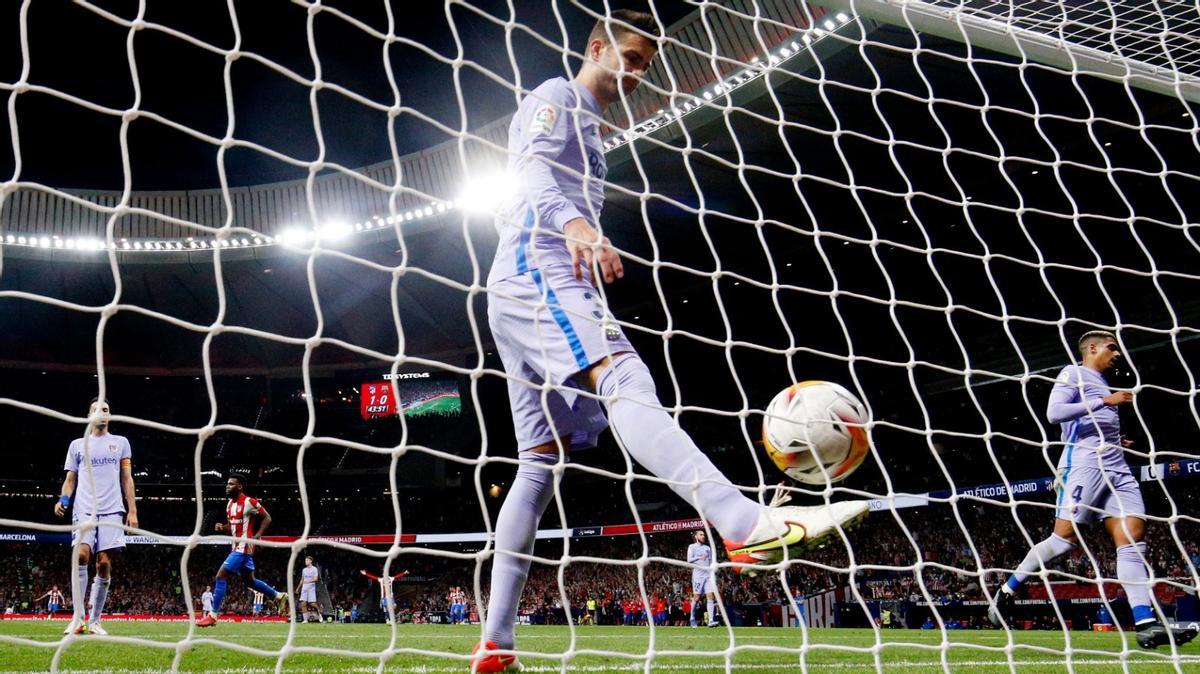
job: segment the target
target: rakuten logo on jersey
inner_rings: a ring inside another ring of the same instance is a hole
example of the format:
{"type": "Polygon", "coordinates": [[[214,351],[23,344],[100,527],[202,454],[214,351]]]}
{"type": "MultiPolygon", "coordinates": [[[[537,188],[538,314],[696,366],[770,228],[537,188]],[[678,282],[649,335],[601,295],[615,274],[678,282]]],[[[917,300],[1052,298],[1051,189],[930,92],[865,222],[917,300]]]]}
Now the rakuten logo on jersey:
{"type": "Polygon", "coordinates": [[[432,375],[428,372],[420,372],[418,373],[408,373],[388,374],[384,374],[383,377],[386,380],[396,380],[417,379],[428,378],[432,375]]]}

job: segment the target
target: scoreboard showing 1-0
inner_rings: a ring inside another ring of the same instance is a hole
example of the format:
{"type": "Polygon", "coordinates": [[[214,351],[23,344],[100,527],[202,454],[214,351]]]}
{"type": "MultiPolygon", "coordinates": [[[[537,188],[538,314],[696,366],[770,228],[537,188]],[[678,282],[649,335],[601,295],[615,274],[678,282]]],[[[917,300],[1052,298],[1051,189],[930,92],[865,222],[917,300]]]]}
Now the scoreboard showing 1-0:
{"type": "Polygon", "coordinates": [[[360,413],[364,420],[382,419],[402,415],[406,417],[437,416],[458,416],[463,409],[457,380],[453,377],[429,372],[406,372],[408,373],[384,374],[380,380],[362,382],[360,390],[360,413]]]}
{"type": "Polygon", "coordinates": [[[364,382],[360,389],[360,412],[363,419],[367,420],[393,416],[397,415],[397,410],[395,392],[391,382],[385,381],[376,381],[372,382],[364,382]]]}

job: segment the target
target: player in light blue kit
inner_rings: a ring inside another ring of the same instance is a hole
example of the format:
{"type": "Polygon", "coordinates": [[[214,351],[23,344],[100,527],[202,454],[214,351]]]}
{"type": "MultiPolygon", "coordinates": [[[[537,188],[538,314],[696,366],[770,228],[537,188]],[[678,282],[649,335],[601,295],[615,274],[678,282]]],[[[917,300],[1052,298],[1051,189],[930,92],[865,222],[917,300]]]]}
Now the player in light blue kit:
{"type": "Polygon", "coordinates": [[[211,586],[206,586],[201,598],[202,602],[202,610],[205,615],[210,614],[214,612],[213,601],[214,597],[211,586]]]}
{"type": "Polygon", "coordinates": [[[709,628],[720,625],[715,610],[715,581],[710,566],[713,561],[713,554],[712,547],[707,544],[705,531],[700,530],[693,533],[693,542],[689,546],[687,552],[687,563],[694,565],[692,572],[692,614],[689,618],[691,627],[696,627],[698,623],[696,615],[699,610],[699,599],[701,595],[705,595],[709,628]]]}
{"type": "Polygon", "coordinates": [[[306,556],[304,562],[306,566],[302,569],[300,583],[297,587],[297,593],[304,623],[308,623],[311,614],[314,622],[322,623],[317,594],[317,584],[320,579],[319,569],[315,566],[313,556],[306,556]]]}
{"type": "Polygon", "coordinates": [[[1122,358],[1115,334],[1105,331],[1089,331],[1077,342],[1083,365],[1069,365],[1061,370],[1047,404],[1048,422],[1061,425],[1063,449],[1058,466],[1056,517],[1053,533],[1030,550],[1017,569],[996,593],[996,606],[988,613],[993,623],[1000,627],[1006,620],[1016,592],[1025,579],[1055,559],[1074,550],[1078,544],[1077,524],[1102,521],[1113,539],[1117,554],[1117,576],[1127,595],[1136,626],[1137,642],[1145,649],[1168,644],[1172,635],[1177,646],[1196,638],[1195,630],[1164,627],[1155,617],[1151,602],[1144,536],[1145,510],[1140,488],[1125,459],[1123,449],[1133,444],[1121,434],[1118,407],[1133,402],[1131,391],[1112,392],[1104,375],[1122,358]]]}
{"type": "Polygon", "coordinates": [[[609,312],[598,289],[600,281],[611,284],[623,276],[622,260],[599,230],[607,168],[601,134],[602,111],[636,88],[657,52],[658,24],[650,14],[618,9],[596,23],[582,49],[583,63],[574,79],[554,78],[539,85],[522,100],[508,130],[508,168],[518,186],[518,196],[501,208],[497,218],[500,240],[488,279],[488,319],[498,353],[503,361],[521,464],[497,519],[485,638],[476,648],[473,671],[492,672],[520,667],[514,655],[487,652],[514,647],[517,608],[528,573],[536,527],[554,492],[554,465],[571,451],[593,447],[600,432],[609,425],[631,457],[700,511],[724,537],[730,560],[743,566],[782,561],[786,549],[815,541],[866,515],[866,501],[842,502],[829,507],[764,507],[731,484],[661,406],[650,373],[609,312]],[[598,394],[607,409],[607,419],[597,399],[579,395],[580,390],[598,394]]]}
{"type": "Polygon", "coordinates": [[[138,526],[137,505],[131,467],[131,447],[126,437],[108,434],[110,407],[108,403],[97,399],[89,407],[89,432],[85,437],[72,441],[67,453],[64,468],[67,472],[54,511],[58,517],[64,517],[69,505],[72,511],[72,543],[78,549],[77,581],[72,583],[71,589],[74,614],[64,633],[107,635],[100,621],[108,593],[114,555],[126,545],[123,525],[133,528],[138,526]],[[92,582],[90,615],[85,616],[83,596],[88,580],[88,568],[93,552],[96,557],[96,575],[92,582]],[[95,527],[84,530],[79,527],[95,517],[95,527]]]}

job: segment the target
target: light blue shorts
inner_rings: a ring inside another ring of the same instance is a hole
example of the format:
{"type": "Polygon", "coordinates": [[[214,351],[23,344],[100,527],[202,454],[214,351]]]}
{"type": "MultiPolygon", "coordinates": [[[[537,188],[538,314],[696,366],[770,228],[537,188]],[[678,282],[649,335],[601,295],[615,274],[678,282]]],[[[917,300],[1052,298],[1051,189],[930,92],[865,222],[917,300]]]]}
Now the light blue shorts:
{"type": "Polygon", "coordinates": [[[122,527],[125,517],[123,513],[99,515],[96,519],[95,526],[85,531],[79,528],[90,521],[90,515],[73,515],[73,524],[76,528],[72,528],[72,546],[77,543],[89,545],[93,553],[98,552],[124,548],[126,544],[125,533],[122,527]]]}
{"type": "Polygon", "coordinates": [[[1112,517],[1132,516],[1145,519],[1145,509],[1138,481],[1129,473],[1106,471],[1090,467],[1071,467],[1066,470],[1060,481],[1057,491],[1056,517],[1082,524],[1099,521],[1112,517]]]}
{"type": "Polygon", "coordinates": [[[585,281],[576,280],[569,267],[553,267],[543,270],[535,270],[495,282],[488,287],[488,320],[495,343],[509,378],[507,383],[518,448],[524,450],[553,441],[557,430],[559,437],[570,438],[573,448],[581,449],[594,446],[598,436],[608,425],[598,400],[577,395],[574,376],[605,357],[635,350],[608,312],[598,291],[585,281]],[[546,393],[544,401],[541,385],[547,381],[556,388],[546,393]],[[531,385],[513,379],[527,380],[531,385]]]}

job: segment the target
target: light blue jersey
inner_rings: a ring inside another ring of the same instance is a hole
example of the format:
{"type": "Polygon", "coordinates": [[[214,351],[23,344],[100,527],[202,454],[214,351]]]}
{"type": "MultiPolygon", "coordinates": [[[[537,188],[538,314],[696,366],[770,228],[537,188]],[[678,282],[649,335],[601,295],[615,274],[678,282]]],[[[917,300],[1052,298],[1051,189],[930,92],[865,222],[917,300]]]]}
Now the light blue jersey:
{"type": "Polygon", "coordinates": [[[1060,473],[1075,468],[1102,468],[1110,472],[1130,473],[1121,444],[1120,420],[1117,408],[1105,405],[1103,398],[1113,393],[1102,373],[1084,366],[1072,365],[1061,370],[1050,396],[1047,408],[1047,417],[1050,422],[1061,424],[1064,447],[1058,466],[1060,473]]]}
{"type": "Polygon", "coordinates": [[[571,265],[565,239],[550,232],[562,233],[565,223],[576,218],[582,218],[597,227],[604,198],[604,180],[607,169],[600,129],[600,108],[592,93],[576,82],[559,77],[544,82],[523,99],[510,124],[508,146],[508,170],[517,180],[518,196],[503,206],[496,220],[500,240],[487,285],[537,269],[571,265]]]}
{"type": "Polygon", "coordinates": [[[319,574],[318,568],[315,566],[307,566],[302,569],[302,584],[305,586],[314,586],[317,581],[319,574]]]}
{"type": "Polygon", "coordinates": [[[700,576],[706,576],[710,574],[709,566],[712,560],[712,548],[705,544],[697,543],[693,543],[688,546],[687,559],[688,563],[701,568],[693,568],[693,578],[700,576]]]}
{"type": "Polygon", "coordinates": [[[77,474],[74,500],[74,517],[81,518],[97,515],[124,514],[126,510],[120,483],[120,460],[132,458],[130,444],[125,437],[106,433],[98,436],[89,434],[86,439],[91,471],[84,463],[84,438],[73,440],[67,453],[64,469],[77,474]]]}

